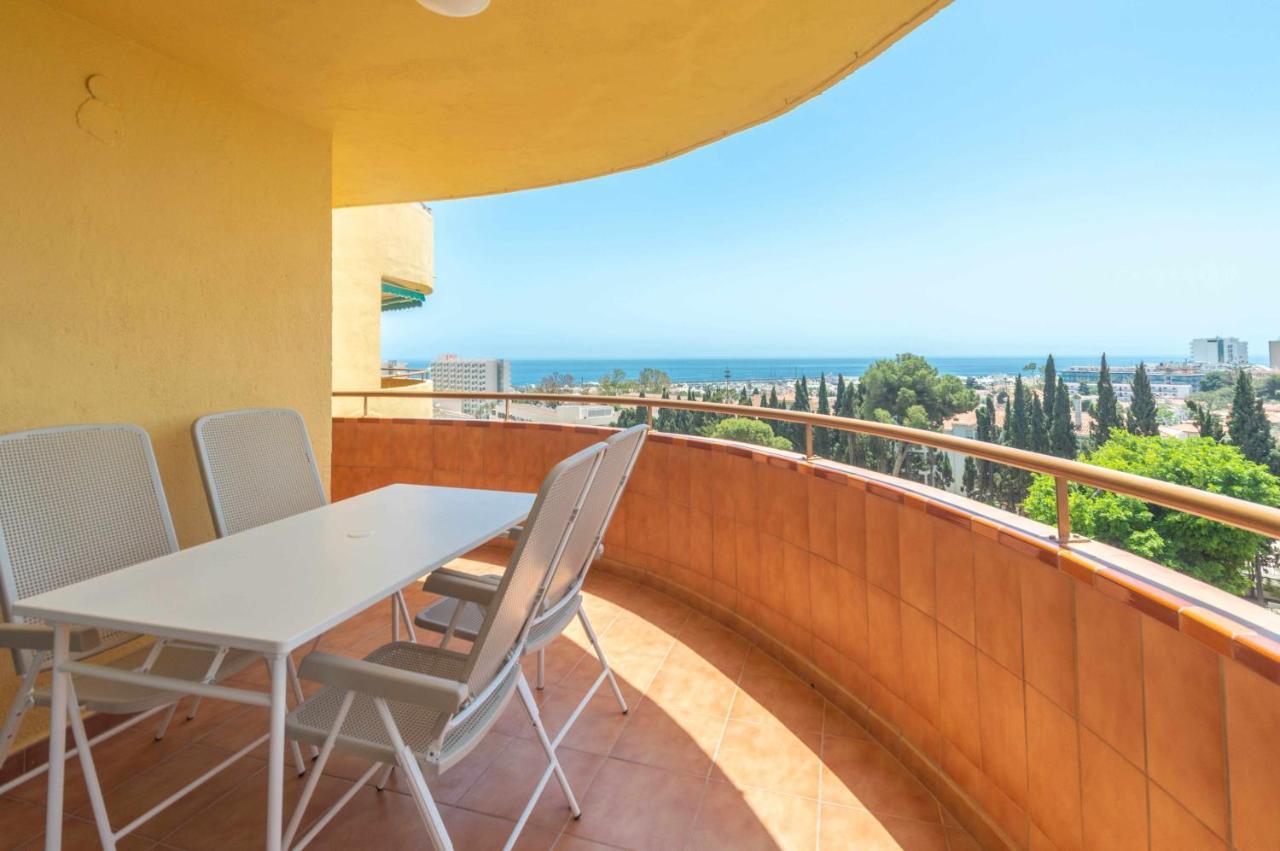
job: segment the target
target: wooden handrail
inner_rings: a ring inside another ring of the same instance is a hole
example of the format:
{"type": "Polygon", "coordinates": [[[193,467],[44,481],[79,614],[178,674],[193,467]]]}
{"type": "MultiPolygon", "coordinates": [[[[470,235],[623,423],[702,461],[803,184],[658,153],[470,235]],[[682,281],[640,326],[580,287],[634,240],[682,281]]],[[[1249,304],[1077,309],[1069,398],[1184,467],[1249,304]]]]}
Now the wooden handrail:
{"type": "Polygon", "coordinates": [[[954,451],[973,457],[1055,477],[1058,494],[1058,543],[1065,547],[1070,541],[1070,520],[1065,498],[1068,483],[1074,482],[1129,496],[1273,538],[1280,538],[1280,509],[1227,496],[1093,465],[991,443],[900,425],[803,412],[691,400],[566,394],[427,391],[409,392],[369,391],[333,391],[332,397],[366,399],[373,397],[526,401],[602,404],[624,407],[662,408],[695,411],[804,424],[809,435],[816,426],[954,451]]]}

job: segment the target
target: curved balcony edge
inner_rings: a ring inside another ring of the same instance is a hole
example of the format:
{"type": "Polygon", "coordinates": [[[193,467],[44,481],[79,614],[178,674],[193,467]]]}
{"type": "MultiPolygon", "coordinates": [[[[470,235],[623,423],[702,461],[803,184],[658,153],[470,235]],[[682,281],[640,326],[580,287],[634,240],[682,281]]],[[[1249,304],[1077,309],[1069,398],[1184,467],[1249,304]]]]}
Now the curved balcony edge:
{"type": "MultiPolygon", "coordinates": [[[[1061,549],[1047,526],[945,492],[834,462],[705,438],[654,433],[644,451],[608,535],[600,567],[663,591],[744,635],[859,721],[926,784],[978,839],[990,847],[1026,848],[1040,835],[1061,847],[1088,847],[1100,835],[1156,836],[1178,812],[1225,842],[1272,835],[1261,777],[1280,783],[1280,744],[1270,744],[1269,719],[1280,712],[1280,618],[1197,581],[1109,546],[1092,542],[1061,549]],[[1115,802],[1140,802],[1120,812],[1115,802]]],[[[333,487],[336,499],[396,481],[533,491],[554,461],[612,431],[594,427],[488,421],[334,418],[333,487]]]]}

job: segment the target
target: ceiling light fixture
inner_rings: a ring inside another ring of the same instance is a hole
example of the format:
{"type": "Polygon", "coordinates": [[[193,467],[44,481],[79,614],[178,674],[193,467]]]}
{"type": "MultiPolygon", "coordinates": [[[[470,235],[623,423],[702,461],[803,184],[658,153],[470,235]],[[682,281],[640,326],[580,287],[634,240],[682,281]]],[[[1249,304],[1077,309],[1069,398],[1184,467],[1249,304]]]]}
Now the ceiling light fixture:
{"type": "Polygon", "coordinates": [[[468,17],[476,15],[484,11],[489,5],[490,0],[417,0],[424,8],[441,15],[451,17],[468,17]]]}

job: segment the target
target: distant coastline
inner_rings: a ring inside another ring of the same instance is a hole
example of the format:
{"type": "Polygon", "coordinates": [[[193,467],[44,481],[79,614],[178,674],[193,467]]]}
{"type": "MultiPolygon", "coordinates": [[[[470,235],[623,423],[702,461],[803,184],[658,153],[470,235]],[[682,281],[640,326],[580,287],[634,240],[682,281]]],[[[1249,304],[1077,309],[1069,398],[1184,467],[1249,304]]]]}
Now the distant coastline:
{"type": "MultiPolygon", "coordinates": [[[[572,375],[576,383],[596,382],[615,369],[621,369],[633,380],[643,368],[663,370],[675,384],[725,383],[725,369],[730,371],[729,381],[771,383],[797,380],[802,375],[815,379],[820,375],[854,377],[862,375],[870,364],[883,357],[779,358],[653,358],[512,359],[512,385],[518,388],[537,384],[543,377],[555,373],[572,375]]],[[[1023,356],[927,357],[941,373],[967,377],[998,375],[1016,375],[1027,363],[1043,364],[1045,353],[1023,356]]],[[[1115,366],[1185,360],[1185,355],[1108,356],[1109,363],[1115,366]]],[[[1099,363],[1097,355],[1054,355],[1059,369],[1099,363]]],[[[421,359],[403,359],[410,368],[429,368],[429,362],[421,359]]]]}

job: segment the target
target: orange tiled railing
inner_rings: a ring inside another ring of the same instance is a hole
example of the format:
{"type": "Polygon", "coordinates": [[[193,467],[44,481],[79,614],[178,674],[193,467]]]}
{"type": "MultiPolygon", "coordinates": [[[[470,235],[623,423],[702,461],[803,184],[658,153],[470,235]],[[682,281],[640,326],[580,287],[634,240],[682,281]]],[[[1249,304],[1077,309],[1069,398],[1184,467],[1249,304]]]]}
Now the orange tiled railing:
{"type": "MultiPolygon", "coordinates": [[[[644,451],[607,539],[603,567],[664,590],[745,634],[866,725],[989,847],[1029,848],[1047,842],[1059,848],[1174,847],[1280,848],[1280,821],[1272,817],[1271,789],[1280,788],[1280,742],[1272,729],[1280,711],[1280,648],[1269,616],[1229,617],[1208,588],[1167,582],[1164,569],[1094,542],[1061,548],[1047,527],[935,490],[826,461],[694,437],[654,434],[644,451]]],[[[398,481],[532,491],[554,461],[606,434],[604,429],[487,421],[335,419],[333,429],[333,492],[335,499],[398,481]]]]}

